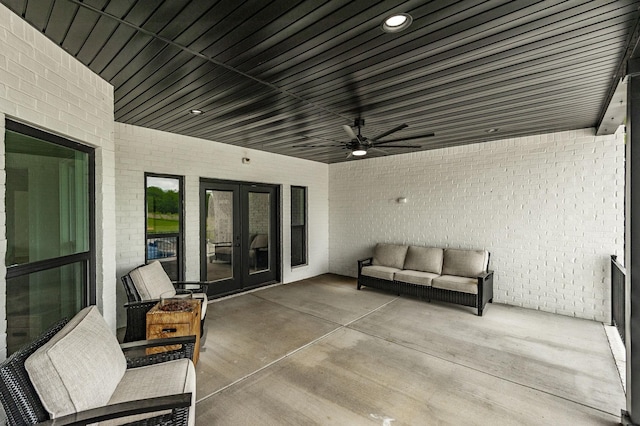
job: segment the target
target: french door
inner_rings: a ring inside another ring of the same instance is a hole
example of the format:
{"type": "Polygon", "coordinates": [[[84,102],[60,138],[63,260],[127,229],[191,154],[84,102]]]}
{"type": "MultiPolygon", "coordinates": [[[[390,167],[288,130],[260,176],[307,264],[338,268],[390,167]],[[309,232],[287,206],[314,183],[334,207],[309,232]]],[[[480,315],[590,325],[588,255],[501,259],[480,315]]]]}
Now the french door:
{"type": "Polygon", "coordinates": [[[280,252],[279,225],[279,187],[275,185],[257,184],[201,179],[200,197],[201,207],[201,280],[210,282],[208,292],[211,297],[222,296],[276,282],[279,278],[280,252]]]}

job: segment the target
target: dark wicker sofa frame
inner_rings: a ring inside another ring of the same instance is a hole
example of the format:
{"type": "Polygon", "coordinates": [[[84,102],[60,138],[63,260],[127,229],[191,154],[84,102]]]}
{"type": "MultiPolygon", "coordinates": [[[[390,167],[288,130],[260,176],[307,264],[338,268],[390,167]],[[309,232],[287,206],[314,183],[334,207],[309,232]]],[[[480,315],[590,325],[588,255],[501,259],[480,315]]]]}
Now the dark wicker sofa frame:
{"type": "Polygon", "coordinates": [[[373,258],[371,257],[362,260],[358,260],[358,272],[357,289],[360,290],[362,286],[366,286],[392,292],[398,294],[405,294],[429,301],[434,300],[452,303],[477,308],[477,315],[482,316],[486,304],[493,302],[493,281],[494,271],[489,270],[487,261],[487,271],[477,277],[478,283],[478,294],[467,293],[414,284],[395,280],[391,281],[369,276],[362,275],[362,267],[371,265],[373,258]]]}
{"type": "MultiPolygon", "coordinates": [[[[129,274],[125,274],[121,279],[123,283],[128,302],[124,304],[127,314],[127,323],[124,342],[138,341],[146,339],[146,313],[160,301],[158,300],[142,300],[129,274]]],[[[177,282],[173,282],[177,294],[190,292],[197,293],[207,293],[208,287],[208,283],[204,282],[198,282],[181,281],[177,282]]],[[[203,317],[200,328],[201,334],[200,346],[203,346],[206,338],[205,325],[205,320],[203,317]]]]}
{"type": "MultiPolygon", "coordinates": [[[[192,397],[191,393],[178,394],[133,401],[96,408],[53,419],[50,418],[31,382],[24,366],[25,360],[39,348],[48,342],[69,321],[65,318],[57,323],[31,343],[21,348],[0,364],[0,400],[5,410],[8,425],[31,425],[35,424],[52,425],[84,425],[134,415],[167,410],[172,412],[127,424],[134,425],[187,425],[192,397]]],[[[127,363],[127,368],[132,368],[155,364],[171,360],[184,358],[193,359],[195,336],[171,338],[127,343],[121,344],[127,363]],[[145,348],[168,345],[169,344],[181,344],[179,349],[151,355],[143,355],[145,348]]]]}

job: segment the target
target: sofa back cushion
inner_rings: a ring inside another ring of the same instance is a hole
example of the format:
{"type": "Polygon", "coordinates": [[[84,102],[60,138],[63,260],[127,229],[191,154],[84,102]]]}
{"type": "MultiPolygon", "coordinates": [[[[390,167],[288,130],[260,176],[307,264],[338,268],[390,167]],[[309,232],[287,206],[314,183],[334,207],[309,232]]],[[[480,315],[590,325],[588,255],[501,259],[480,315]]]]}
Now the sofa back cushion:
{"type": "Polygon", "coordinates": [[[126,361],[115,336],[95,306],[91,306],[82,310],[48,342],[32,354],[24,363],[30,379],[44,406],[53,419],[76,412],[106,405],[126,371],[126,361]]]}
{"type": "Polygon", "coordinates": [[[442,270],[443,256],[444,250],[440,248],[421,247],[415,246],[410,246],[408,249],[403,269],[434,273],[435,274],[441,274],[442,270]]]}
{"type": "Polygon", "coordinates": [[[130,272],[129,275],[135,286],[142,300],[150,300],[159,299],[161,296],[166,297],[173,297],[175,294],[175,288],[159,261],[155,261],[149,264],[139,267],[130,272]]]}
{"type": "Polygon", "coordinates": [[[445,249],[443,264],[442,275],[450,275],[466,277],[475,277],[487,271],[489,255],[487,250],[471,250],[445,249]]]}
{"type": "Polygon", "coordinates": [[[399,269],[403,268],[408,247],[404,245],[399,245],[378,243],[375,248],[372,264],[377,265],[391,267],[399,269]]]}

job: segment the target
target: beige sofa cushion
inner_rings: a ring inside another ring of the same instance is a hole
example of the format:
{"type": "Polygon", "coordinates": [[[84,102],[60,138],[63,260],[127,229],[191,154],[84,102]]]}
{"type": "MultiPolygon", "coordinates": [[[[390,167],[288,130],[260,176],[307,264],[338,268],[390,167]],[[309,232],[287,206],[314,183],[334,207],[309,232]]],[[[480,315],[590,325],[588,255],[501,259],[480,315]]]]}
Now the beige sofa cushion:
{"type": "Polygon", "coordinates": [[[401,269],[384,266],[376,265],[371,266],[366,266],[362,268],[361,274],[363,275],[386,280],[393,281],[395,273],[401,271],[401,269]]]}
{"type": "Polygon", "coordinates": [[[432,280],[432,287],[437,288],[473,294],[478,294],[477,279],[465,277],[457,276],[446,275],[442,275],[432,280]]]}
{"type": "MultiPolygon", "coordinates": [[[[134,400],[184,393],[192,393],[191,407],[189,413],[189,425],[195,425],[196,381],[195,369],[192,362],[187,359],[180,359],[159,364],[136,368],[128,369],[110,399],[108,404],[114,404],[134,400]]],[[[131,422],[159,415],[165,412],[156,412],[122,418],[113,421],[98,423],[102,426],[120,424],[124,422],[131,422]]]]}
{"type": "Polygon", "coordinates": [[[406,257],[403,269],[427,272],[438,274],[442,273],[443,256],[444,250],[440,248],[421,247],[415,246],[409,246],[406,257]]]}
{"type": "Polygon", "coordinates": [[[467,277],[476,277],[486,271],[488,264],[488,252],[485,250],[469,250],[447,249],[444,252],[444,258],[442,271],[442,275],[449,275],[467,277]]]}
{"type": "Polygon", "coordinates": [[[155,261],[149,264],[139,267],[130,272],[129,274],[142,300],[150,300],[159,299],[161,296],[166,297],[173,297],[175,294],[175,288],[159,261],[155,261]]]}
{"type": "Polygon", "coordinates": [[[378,243],[375,248],[372,264],[375,265],[384,266],[399,269],[403,269],[408,246],[402,245],[386,244],[378,243]]]}
{"type": "Polygon", "coordinates": [[[124,374],[126,367],[126,361],[118,342],[96,307],[90,306],[81,311],[59,332],[48,342],[31,355],[24,363],[31,381],[45,408],[53,418],[97,407],[106,405],[124,374]]]}
{"type": "Polygon", "coordinates": [[[431,286],[433,279],[440,275],[428,272],[409,270],[403,270],[395,273],[395,280],[403,282],[426,286],[431,286]]]}

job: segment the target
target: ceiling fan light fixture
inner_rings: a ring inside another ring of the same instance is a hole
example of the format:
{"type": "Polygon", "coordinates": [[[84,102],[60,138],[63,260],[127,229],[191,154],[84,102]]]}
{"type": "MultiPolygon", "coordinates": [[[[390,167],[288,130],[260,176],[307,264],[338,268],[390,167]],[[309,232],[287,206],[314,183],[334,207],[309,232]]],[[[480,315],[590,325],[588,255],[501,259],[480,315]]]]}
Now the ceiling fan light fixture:
{"type": "Polygon", "coordinates": [[[367,151],[365,146],[361,144],[357,144],[351,152],[353,156],[363,156],[367,154],[367,151]]]}
{"type": "Polygon", "coordinates": [[[383,31],[390,33],[399,32],[404,30],[410,26],[412,22],[412,16],[406,13],[398,13],[400,14],[395,14],[388,17],[383,21],[382,26],[383,31]]]}

